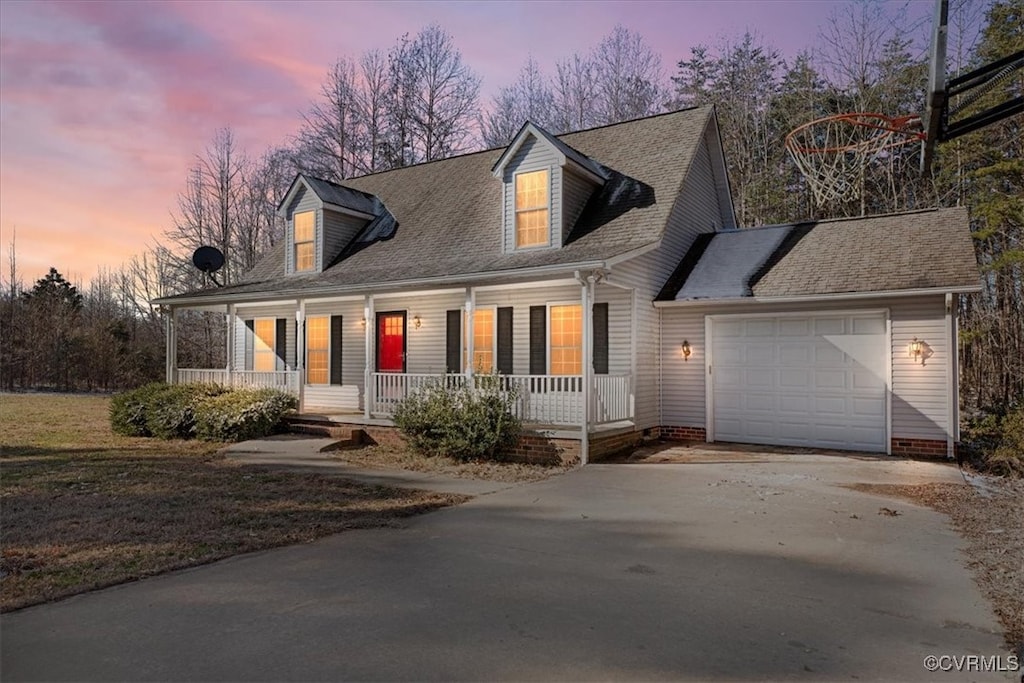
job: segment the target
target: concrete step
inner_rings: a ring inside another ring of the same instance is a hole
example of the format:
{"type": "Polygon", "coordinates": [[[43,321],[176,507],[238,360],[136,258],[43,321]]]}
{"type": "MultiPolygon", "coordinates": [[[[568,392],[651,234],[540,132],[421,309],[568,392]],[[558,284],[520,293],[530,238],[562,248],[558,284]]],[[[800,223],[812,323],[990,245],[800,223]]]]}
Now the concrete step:
{"type": "Polygon", "coordinates": [[[358,426],[340,424],[315,418],[287,417],[284,420],[286,430],[291,433],[307,435],[328,437],[339,440],[351,442],[351,446],[363,443],[364,431],[358,426]]]}

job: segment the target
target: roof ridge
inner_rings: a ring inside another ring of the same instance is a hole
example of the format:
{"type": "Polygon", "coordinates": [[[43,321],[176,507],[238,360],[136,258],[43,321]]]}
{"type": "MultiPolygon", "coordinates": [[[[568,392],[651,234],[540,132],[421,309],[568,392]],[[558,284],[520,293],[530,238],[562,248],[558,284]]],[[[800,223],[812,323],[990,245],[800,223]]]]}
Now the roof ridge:
{"type": "MultiPolygon", "coordinates": [[[[629,120],[595,126],[588,128],[556,134],[544,130],[559,140],[564,137],[619,126],[626,125],[687,112],[712,108],[709,106],[695,106],[666,112],[662,112],[629,120]]],[[[437,163],[507,149],[507,144],[480,150],[459,154],[452,156],[424,161],[406,166],[400,166],[353,177],[345,180],[360,180],[364,178],[375,177],[401,170],[421,167],[437,163]]],[[[588,158],[592,158],[577,149],[573,148],[578,153],[588,158]]],[[[563,141],[563,143],[573,147],[570,143],[563,141]]],[[[526,119],[535,125],[539,126],[539,124],[526,119]]]]}
{"type": "Polygon", "coordinates": [[[745,227],[740,227],[736,230],[751,230],[767,228],[796,227],[809,224],[837,223],[851,221],[859,221],[936,212],[951,210],[963,209],[966,207],[928,207],[924,208],[861,216],[850,216],[820,219],[811,218],[804,220],[745,227]]]}

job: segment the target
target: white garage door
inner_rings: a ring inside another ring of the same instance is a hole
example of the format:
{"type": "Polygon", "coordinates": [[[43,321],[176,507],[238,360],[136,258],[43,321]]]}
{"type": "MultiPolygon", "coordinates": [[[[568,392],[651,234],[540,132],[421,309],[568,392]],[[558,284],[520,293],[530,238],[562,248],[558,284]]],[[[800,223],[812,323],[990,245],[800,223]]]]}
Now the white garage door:
{"type": "Polygon", "coordinates": [[[844,315],[813,315],[774,317],[715,317],[711,324],[711,421],[714,440],[764,444],[822,447],[886,452],[886,388],[888,345],[884,311],[844,315]]]}

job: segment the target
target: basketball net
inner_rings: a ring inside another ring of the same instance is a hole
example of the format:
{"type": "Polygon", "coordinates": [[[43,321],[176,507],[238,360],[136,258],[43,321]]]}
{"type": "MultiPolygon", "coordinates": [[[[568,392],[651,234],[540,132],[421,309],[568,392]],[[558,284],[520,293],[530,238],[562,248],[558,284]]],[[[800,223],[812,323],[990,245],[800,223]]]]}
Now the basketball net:
{"type": "Polygon", "coordinates": [[[828,204],[847,201],[859,197],[866,167],[877,159],[885,157],[888,150],[923,140],[925,135],[921,130],[921,118],[915,115],[896,117],[873,113],[846,113],[826,117],[801,125],[786,136],[785,146],[813,192],[816,204],[820,207],[828,204]]]}

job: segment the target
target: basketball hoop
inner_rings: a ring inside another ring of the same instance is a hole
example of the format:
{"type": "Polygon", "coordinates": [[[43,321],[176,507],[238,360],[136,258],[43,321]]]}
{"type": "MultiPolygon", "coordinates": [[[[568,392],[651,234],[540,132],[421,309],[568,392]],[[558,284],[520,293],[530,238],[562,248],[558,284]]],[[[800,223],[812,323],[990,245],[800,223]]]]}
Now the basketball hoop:
{"type": "Polygon", "coordinates": [[[921,118],[915,115],[891,117],[880,114],[859,112],[833,115],[803,124],[792,131],[785,137],[785,147],[810,186],[819,207],[829,203],[846,201],[855,198],[859,194],[865,168],[874,160],[886,157],[886,151],[926,139],[921,129],[921,118]]]}

